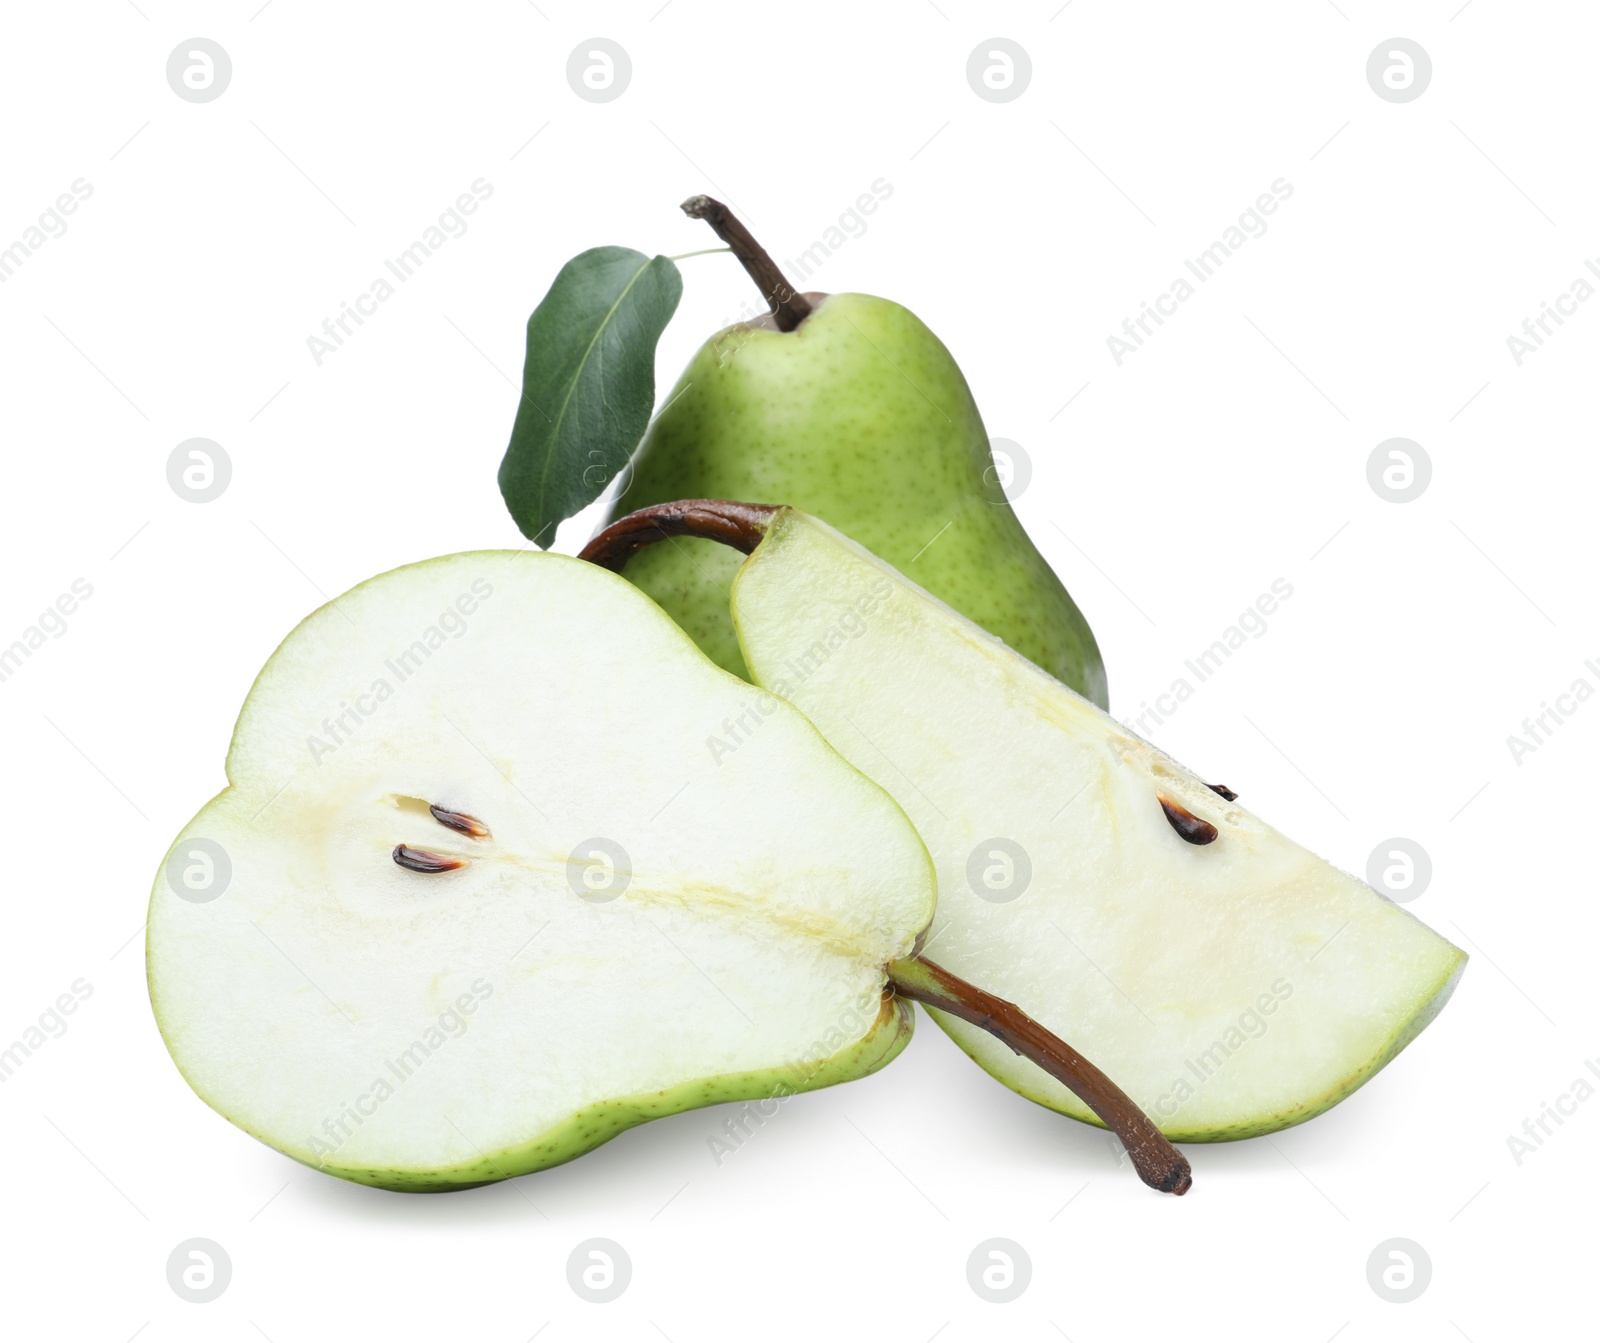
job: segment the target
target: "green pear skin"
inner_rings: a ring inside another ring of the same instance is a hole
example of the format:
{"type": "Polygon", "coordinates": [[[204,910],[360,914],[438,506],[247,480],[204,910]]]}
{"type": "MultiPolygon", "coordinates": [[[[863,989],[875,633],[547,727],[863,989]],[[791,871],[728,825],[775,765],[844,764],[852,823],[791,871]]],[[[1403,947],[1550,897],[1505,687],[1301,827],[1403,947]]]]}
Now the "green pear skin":
{"type": "MultiPolygon", "coordinates": [[[[779,332],[770,317],[726,327],[698,350],[642,442],[606,522],[651,504],[696,497],[790,504],[821,517],[1045,670],[1103,708],[1108,704],[1104,667],[1091,630],[1069,594],[1029,538],[997,482],[985,427],[966,381],[949,351],[912,312],[886,299],[849,293],[810,296],[814,309],[794,332],[779,332]]],[[[711,540],[675,539],[634,556],[624,575],[657,601],[716,663],[750,680],[729,616],[729,591],[742,557],[711,540]]]]}

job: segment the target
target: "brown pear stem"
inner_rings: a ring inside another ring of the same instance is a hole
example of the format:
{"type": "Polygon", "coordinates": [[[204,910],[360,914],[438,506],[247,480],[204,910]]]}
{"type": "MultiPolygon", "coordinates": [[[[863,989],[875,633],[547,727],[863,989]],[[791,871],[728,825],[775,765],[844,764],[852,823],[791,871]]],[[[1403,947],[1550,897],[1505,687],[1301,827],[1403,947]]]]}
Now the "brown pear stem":
{"type": "MultiPolygon", "coordinates": [[[[1032,1061],[1078,1096],[1122,1141],[1141,1180],[1155,1189],[1180,1195],[1188,1190],[1192,1180],[1189,1164],[1138,1106],[1091,1062],[1013,1004],[974,986],[921,956],[899,959],[885,969],[898,994],[937,1008],[988,1031],[1016,1053],[1032,1061]]],[[[693,499],[651,506],[629,514],[594,536],[578,557],[620,573],[636,551],[674,535],[716,540],[748,554],[760,543],[781,507],[719,500],[693,499]]]]}
{"type": "Polygon", "coordinates": [[[719,541],[749,555],[761,541],[773,515],[781,510],[776,506],[703,499],[693,499],[660,504],[638,510],[613,523],[590,540],[578,557],[619,573],[636,551],[674,535],[719,541]]]}
{"type": "Polygon", "coordinates": [[[793,331],[812,310],[809,301],[792,286],[766,251],[723,203],[704,195],[696,195],[683,202],[680,208],[691,217],[705,220],[730,248],[757,286],[773,313],[779,330],[785,332],[793,331]]]}
{"type": "Polygon", "coordinates": [[[1038,1065],[1079,1097],[1123,1143],[1141,1180],[1154,1189],[1182,1196],[1193,1181],[1188,1161],[1125,1093],[1082,1055],[1012,1004],[966,982],[921,956],[894,961],[886,970],[898,994],[944,1011],[992,1034],[1014,1052],[1038,1065]]]}

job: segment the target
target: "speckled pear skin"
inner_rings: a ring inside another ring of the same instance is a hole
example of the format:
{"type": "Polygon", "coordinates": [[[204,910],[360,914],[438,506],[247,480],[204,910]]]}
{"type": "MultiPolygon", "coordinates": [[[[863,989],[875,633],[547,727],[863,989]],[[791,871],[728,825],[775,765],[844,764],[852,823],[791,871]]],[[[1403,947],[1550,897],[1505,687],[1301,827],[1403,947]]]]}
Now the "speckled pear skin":
{"type": "MultiPolygon", "coordinates": [[[[949,351],[912,312],[888,300],[859,294],[811,295],[814,310],[794,332],[780,333],[769,317],[721,330],[696,353],[636,452],[629,478],[604,523],[647,505],[698,497],[793,505],[823,518],[1045,670],[1103,708],[1108,704],[1104,666],[1088,624],[1021,525],[997,483],[986,430],[965,379],[949,351]]],[[[662,606],[717,664],[749,680],[729,613],[729,589],[743,556],[713,541],[676,539],[635,555],[624,574],[662,606]]]]}
{"type": "MultiPolygon", "coordinates": [[[[353,1182],[399,1192],[434,1193],[467,1189],[564,1164],[591,1151],[629,1129],[661,1117],[704,1106],[741,1101],[765,1102],[866,1077],[892,1062],[908,1044],[915,1026],[910,1002],[885,993],[876,1021],[864,1036],[825,1059],[809,1065],[697,1079],[656,1094],[605,1102],[582,1110],[558,1126],[521,1145],[486,1154],[453,1168],[418,1171],[389,1168],[379,1169],[322,1162],[308,1153],[286,1150],[291,1157],[312,1168],[353,1182]]],[[[274,1145],[245,1125],[239,1125],[263,1142],[274,1145]]]]}

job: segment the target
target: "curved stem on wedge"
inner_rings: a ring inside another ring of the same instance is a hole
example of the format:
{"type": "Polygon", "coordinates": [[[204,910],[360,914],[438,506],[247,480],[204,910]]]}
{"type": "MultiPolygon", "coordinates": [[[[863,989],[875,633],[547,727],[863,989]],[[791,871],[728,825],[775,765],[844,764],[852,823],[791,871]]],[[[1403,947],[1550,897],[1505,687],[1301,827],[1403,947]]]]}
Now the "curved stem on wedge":
{"type": "Polygon", "coordinates": [[[792,286],[766,251],[723,203],[704,195],[696,195],[683,202],[680,208],[692,218],[704,219],[738,258],[772,309],[779,331],[793,331],[812,310],[809,301],[792,286]]]}
{"type": "Polygon", "coordinates": [[[594,536],[578,556],[619,574],[635,552],[674,535],[716,540],[749,555],[764,537],[767,525],[781,507],[717,500],[693,499],[654,505],[627,515],[594,536]]]}
{"type": "Polygon", "coordinates": [[[1128,1096],[1088,1060],[1014,1005],[970,984],[919,955],[893,962],[886,969],[896,992],[957,1017],[992,1034],[1014,1052],[1038,1065],[1079,1097],[1123,1143],[1140,1178],[1152,1188],[1181,1196],[1192,1186],[1190,1164],[1128,1096]]]}
{"type": "MultiPolygon", "coordinates": [[[[1128,1096],[1088,1060],[1015,1005],[970,984],[919,955],[894,961],[885,970],[898,994],[939,1009],[989,1032],[1018,1054],[1032,1061],[1078,1096],[1123,1143],[1142,1181],[1157,1190],[1182,1195],[1193,1182],[1188,1162],[1128,1096]]],[[[674,535],[717,540],[747,554],[756,548],[780,507],[718,500],[696,499],[651,506],[629,514],[596,535],[578,556],[619,573],[636,551],[674,535]]]]}

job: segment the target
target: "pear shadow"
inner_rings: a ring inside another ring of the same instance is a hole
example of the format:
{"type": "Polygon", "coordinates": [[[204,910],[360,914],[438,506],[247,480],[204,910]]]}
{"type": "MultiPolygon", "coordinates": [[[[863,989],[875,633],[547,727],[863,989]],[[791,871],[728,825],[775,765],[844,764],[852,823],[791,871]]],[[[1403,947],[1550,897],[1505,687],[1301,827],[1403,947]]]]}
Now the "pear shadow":
{"type": "Polygon", "coordinates": [[[425,1194],[388,1190],[356,1183],[307,1168],[300,1184],[300,1197],[319,1212],[368,1225],[395,1224],[437,1226],[519,1225],[542,1222],[539,1212],[510,1188],[511,1181],[464,1190],[425,1194]]]}
{"type": "MultiPolygon", "coordinates": [[[[1007,1162],[1036,1174],[1041,1184],[1070,1190],[1090,1180],[1107,1188],[1119,1183],[1127,1195],[1136,1196],[1152,1192],[1140,1181],[1118,1139],[1108,1131],[1062,1114],[1021,1096],[998,1083],[982,1090],[983,1140],[1005,1146],[1007,1162]]],[[[1305,1165],[1304,1145],[1296,1140],[1304,1125],[1271,1134],[1221,1142],[1178,1142],[1174,1143],[1190,1164],[1195,1187],[1188,1197],[1224,1192],[1228,1186],[1268,1179],[1300,1180],[1295,1167],[1305,1165]]],[[[1335,1137],[1333,1142],[1316,1144],[1334,1152],[1358,1152],[1369,1139],[1339,1139],[1337,1134],[1359,1126],[1341,1124],[1332,1111],[1307,1122],[1322,1138],[1335,1137]]]]}
{"type": "MultiPolygon", "coordinates": [[[[1140,1184],[1118,1141],[1108,1130],[1071,1118],[1011,1090],[972,1062],[942,1030],[919,1014],[919,1029],[904,1057],[907,1073],[921,1073],[921,1090],[955,1099],[953,1122],[969,1125],[977,1141],[1003,1145],[1009,1161],[1039,1170],[1040,1176],[1082,1180],[1117,1174],[1137,1188],[1140,1184]],[[973,1086],[972,1078],[981,1077],[986,1085],[973,1086]]],[[[1299,1124],[1265,1135],[1219,1142],[1177,1142],[1190,1163],[1198,1188],[1216,1176],[1295,1174],[1286,1154],[1300,1164],[1307,1158],[1331,1163],[1367,1150],[1390,1139],[1395,1108],[1384,1094],[1389,1080],[1382,1072],[1331,1109],[1299,1124]]]]}
{"type": "Polygon", "coordinates": [[[687,1183],[716,1171],[707,1153],[706,1139],[721,1132],[721,1114],[735,1112],[741,1103],[727,1102],[664,1116],[625,1131],[583,1155],[563,1164],[469,1189],[426,1193],[395,1191],[359,1184],[307,1168],[282,1157],[300,1177],[301,1196],[325,1213],[368,1224],[400,1222],[433,1226],[524,1224],[541,1225],[608,1217],[647,1218],[659,1212],[687,1183]]]}
{"type": "MultiPolygon", "coordinates": [[[[273,1172],[289,1167],[298,1196],[326,1214],[366,1224],[560,1226],[613,1218],[653,1220],[689,1186],[718,1175],[706,1144],[743,1103],[725,1102],[651,1119],[565,1164],[472,1189],[430,1194],[405,1193],[356,1184],[278,1158],[273,1172]]],[[[988,1144],[1004,1151],[1006,1163],[1035,1170],[1041,1180],[1121,1179],[1131,1191],[1143,1190],[1117,1140],[1108,1131],[1065,1116],[1012,1091],[975,1065],[944,1032],[919,1012],[918,1028],[889,1081],[881,1074],[794,1098],[785,1105],[785,1129],[798,1144],[815,1145],[839,1141],[833,1126],[846,1095],[865,1097],[871,1092],[908,1098],[915,1119],[925,1119],[927,1100],[942,1097],[951,1142],[988,1144]]],[[[1201,1190],[1225,1175],[1294,1175],[1284,1150],[1297,1159],[1355,1153],[1386,1140],[1393,1110],[1377,1092],[1384,1090],[1381,1076],[1331,1110],[1300,1125],[1262,1137],[1212,1143],[1180,1143],[1201,1190]]]]}

